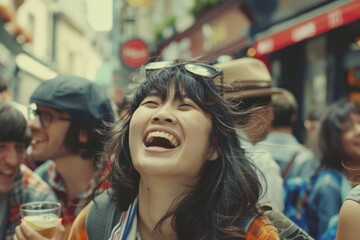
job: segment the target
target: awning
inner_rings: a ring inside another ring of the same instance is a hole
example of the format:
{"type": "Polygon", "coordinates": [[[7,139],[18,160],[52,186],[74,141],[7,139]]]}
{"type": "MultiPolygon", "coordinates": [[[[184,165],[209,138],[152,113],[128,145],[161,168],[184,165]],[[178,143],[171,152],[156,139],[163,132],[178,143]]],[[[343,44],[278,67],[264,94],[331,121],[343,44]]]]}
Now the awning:
{"type": "Polygon", "coordinates": [[[326,32],[345,25],[357,20],[360,19],[360,0],[355,0],[344,3],[344,1],[337,1],[322,8],[315,10],[304,15],[289,22],[282,24],[284,27],[275,26],[267,31],[259,34],[255,36],[254,48],[255,48],[257,56],[268,54],[279,50],[288,46],[322,34],[326,32]]]}

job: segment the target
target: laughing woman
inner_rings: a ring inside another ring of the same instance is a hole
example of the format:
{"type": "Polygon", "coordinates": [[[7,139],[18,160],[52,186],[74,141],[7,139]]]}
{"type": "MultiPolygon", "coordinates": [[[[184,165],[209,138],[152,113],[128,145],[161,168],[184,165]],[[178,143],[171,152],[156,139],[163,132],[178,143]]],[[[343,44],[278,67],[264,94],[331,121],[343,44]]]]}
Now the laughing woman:
{"type": "Polygon", "coordinates": [[[149,64],[142,69],[144,79],[134,94],[129,107],[128,118],[115,132],[107,150],[108,156],[104,158],[115,157],[108,175],[104,180],[108,180],[112,187],[111,198],[108,202],[96,198],[78,217],[73,225],[70,236],[71,240],[94,239],[127,239],[131,240],[174,239],[188,240],[199,239],[278,239],[277,231],[267,218],[258,209],[258,200],[262,191],[254,169],[242,150],[236,133],[231,115],[218,87],[212,80],[217,77],[222,77],[222,70],[200,63],[180,62],[168,63],[158,62],[149,64]],[[112,206],[116,206],[115,214],[110,214],[112,206]]]}

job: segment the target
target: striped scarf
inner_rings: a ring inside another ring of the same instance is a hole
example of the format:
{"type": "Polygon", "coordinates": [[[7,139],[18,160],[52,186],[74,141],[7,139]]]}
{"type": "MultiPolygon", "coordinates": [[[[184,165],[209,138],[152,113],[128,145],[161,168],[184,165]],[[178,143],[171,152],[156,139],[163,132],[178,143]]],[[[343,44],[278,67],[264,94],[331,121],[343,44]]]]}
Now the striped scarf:
{"type": "Polygon", "coordinates": [[[138,198],[136,198],[133,203],[129,206],[128,210],[123,212],[121,215],[119,223],[116,224],[111,233],[109,240],[141,240],[139,234],[137,230],[137,222],[138,202],[138,198]]]}

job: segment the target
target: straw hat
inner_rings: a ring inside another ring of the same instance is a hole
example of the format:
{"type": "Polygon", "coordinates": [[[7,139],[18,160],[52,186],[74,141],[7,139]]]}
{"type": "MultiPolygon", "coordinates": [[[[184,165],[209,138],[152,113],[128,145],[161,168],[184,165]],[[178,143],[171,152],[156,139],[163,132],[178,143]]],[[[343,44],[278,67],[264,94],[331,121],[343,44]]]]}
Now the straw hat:
{"type": "Polygon", "coordinates": [[[233,60],[225,63],[221,63],[213,65],[223,70],[224,74],[224,94],[226,98],[251,97],[256,97],[269,96],[269,95],[281,93],[281,88],[273,88],[271,85],[271,76],[265,64],[259,59],[253,58],[244,57],[239,59],[233,60]]]}

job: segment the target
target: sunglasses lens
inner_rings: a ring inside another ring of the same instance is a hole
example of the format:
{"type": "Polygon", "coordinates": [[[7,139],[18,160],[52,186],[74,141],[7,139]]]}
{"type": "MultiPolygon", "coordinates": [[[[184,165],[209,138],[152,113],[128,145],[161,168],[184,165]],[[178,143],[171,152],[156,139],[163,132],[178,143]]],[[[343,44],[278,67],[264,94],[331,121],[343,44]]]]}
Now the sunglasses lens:
{"type": "Polygon", "coordinates": [[[35,110],[31,109],[28,109],[28,118],[31,120],[35,119],[36,115],[35,110]]]}
{"type": "Polygon", "coordinates": [[[32,103],[28,108],[28,118],[31,120],[35,119],[37,115],[37,108],[36,104],[32,103]]]}
{"type": "Polygon", "coordinates": [[[145,66],[145,70],[155,70],[165,68],[167,66],[172,64],[172,62],[163,61],[161,62],[154,62],[150,63],[145,66]]]}
{"type": "MultiPolygon", "coordinates": [[[[184,65],[184,67],[187,71],[197,76],[209,78],[213,79],[218,76],[220,75],[221,79],[220,80],[222,86],[223,80],[223,71],[220,69],[216,67],[207,64],[199,63],[188,63],[184,65]]],[[[141,73],[142,79],[144,79],[148,76],[148,72],[156,70],[165,68],[168,66],[174,65],[174,62],[163,61],[161,62],[155,62],[149,63],[141,69],[141,73]]],[[[220,88],[221,95],[223,95],[223,90],[221,85],[220,88]]]]}
{"type": "Polygon", "coordinates": [[[214,77],[220,73],[221,71],[221,70],[216,68],[209,65],[201,64],[186,64],[185,67],[185,69],[194,74],[199,76],[210,77],[214,77]]]}

